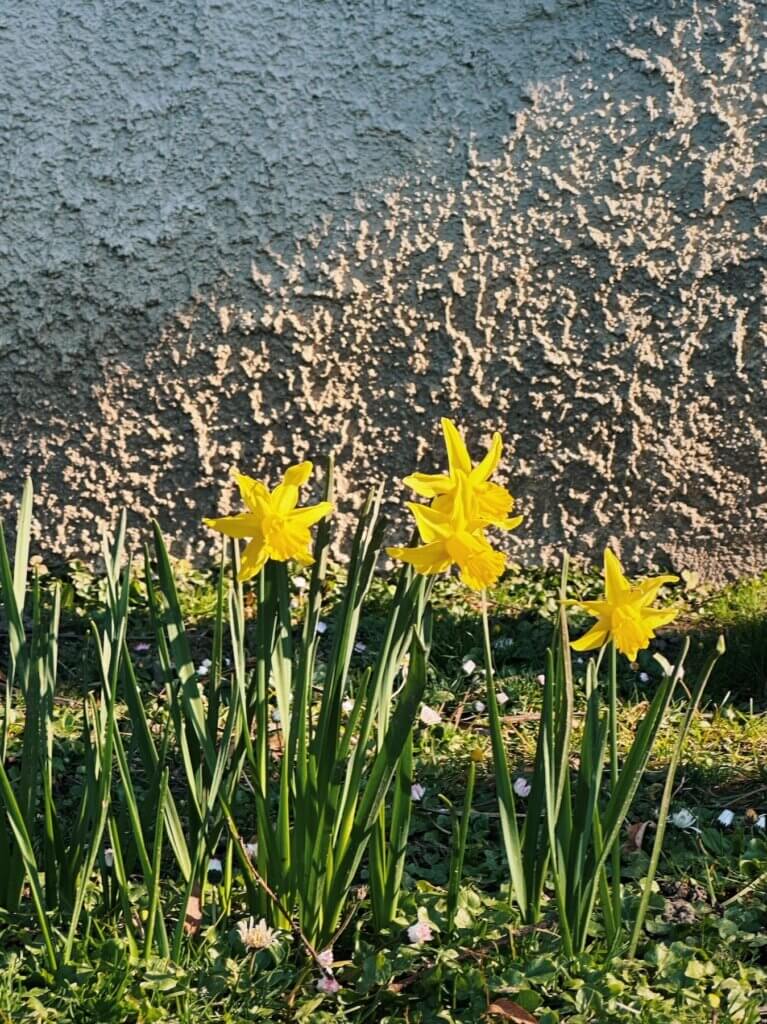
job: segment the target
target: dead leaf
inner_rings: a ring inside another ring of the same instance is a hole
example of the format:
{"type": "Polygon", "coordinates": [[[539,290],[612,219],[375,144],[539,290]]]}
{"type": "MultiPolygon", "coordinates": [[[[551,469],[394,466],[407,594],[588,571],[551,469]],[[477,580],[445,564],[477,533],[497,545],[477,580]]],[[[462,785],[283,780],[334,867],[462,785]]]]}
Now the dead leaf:
{"type": "Polygon", "coordinates": [[[641,850],[643,843],[646,830],[653,823],[649,820],[634,823],[628,826],[627,833],[627,839],[623,848],[630,852],[641,850]]]}
{"type": "Polygon", "coordinates": [[[518,1004],[504,998],[498,998],[493,1001],[488,1008],[488,1014],[500,1016],[517,1024],[538,1024],[537,1018],[535,1017],[518,1004]]]}
{"type": "Polygon", "coordinates": [[[199,885],[195,885],[187,903],[184,924],[184,933],[192,936],[197,934],[200,926],[202,916],[201,912],[200,889],[199,885]]]}

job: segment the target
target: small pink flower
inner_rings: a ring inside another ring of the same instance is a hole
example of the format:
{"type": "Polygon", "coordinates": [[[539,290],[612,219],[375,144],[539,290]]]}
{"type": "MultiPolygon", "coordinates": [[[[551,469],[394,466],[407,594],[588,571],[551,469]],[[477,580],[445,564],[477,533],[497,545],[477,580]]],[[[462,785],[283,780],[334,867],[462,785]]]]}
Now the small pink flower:
{"type": "Polygon", "coordinates": [[[427,726],[432,726],[440,724],[442,719],[440,714],[429,706],[424,704],[421,708],[420,715],[420,721],[427,726]]]}
{"type": "Polygon", "coordinates": [[[138,653],[142,653],[150,650],[150,644],[146,642],[139,642],[134,645],[134,651],[138,653]]]}
{"type": "Polygon", "coordinates": [[[339,992],[341,988],[340,983],[330,974],[324,976],[317,981],[316,989],[320,992],[326,994],[335,994],[339,992]]]}
{"type": "Polygon", "coordinates": [[[334,955],[333,948],[329,947],[318,954],[318,961],[321,966],[326,969],[330,969],[332,967],[334,960],[334,955]]]}
{"type": "Polygon", "coordinates": [[[419,920],[407,929],[408,938],[411,944],[417,944],[431,941],[433,936],[429,922],[425,920],[419,920]]]}
{"type": "Polygon", "coordinates": [[[417,802],[422,800],[426,792],[425,787],[419,783],[416,783],[411,786],[411,800],[417,802]]]}

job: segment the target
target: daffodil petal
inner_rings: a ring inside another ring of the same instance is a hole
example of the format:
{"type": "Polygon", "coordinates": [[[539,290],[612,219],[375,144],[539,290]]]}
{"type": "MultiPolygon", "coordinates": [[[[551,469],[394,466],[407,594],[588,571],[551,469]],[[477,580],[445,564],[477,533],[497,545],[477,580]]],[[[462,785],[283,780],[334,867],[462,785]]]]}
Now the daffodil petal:
{"type": "Polygon", "coordinates": [[[307,506],[291,511],[286,517],[288,522],[292,524],[297,524],[303,527],[307,528],[313,525],[333,512],[333,506],[330,502],[324,501],[311,506],[307,506]]]}
{"type": "Polygon", "coordinates": [[[283,483],[300,488],[308,481],[312,473],[313,467],[313,463],[307,460],[288,468],[283,477],[283,483]]]}
{"type": "Polygon", "coordinates": [[[315,561],[314,557],[307,551],[305,552],[296,552],[293,557],[302,567],[307,568],[312,566],[315,561]]]}
{"type": "Polygon", "coordinates": [[[263,483],[243,474],[235,471],[234,476],[241,494],[243,500],[251,512],[258,513],[263,507],[264,502],[269,500],[269,492],[263,483]]]}
{"type": "Polygon", "coordinates": [[[609,619],[611,607],[604,599],[589,601],[583,600],[574,602],[590,614],[596,617],[609,619]]]}
{"type": "Polygon", "coordinates": [[[668,583],[678,583],[679,577],[670,574],[666,574],[646,580],[639,584],[637,588],[642,597],[642,606],[648,606],[654,602],[661,587],[668,583]]]}
{"type": "Polygon", "coordinates": [[[426,544],[442,539],[450,533],[451,529],[450,519],[438,509],[408,501],[407,506],[413,515],[421,538],[426,544]]]}
{"type": "Polygon", "coordinates": [[[306,483],[312,473],[312,464],[309,460],[288,468],[283,477],[283,481],[272,491],[270,498],[272,510],[279,515],[284,515],[296,508],[299,496],[299,488],[306,483]]]}
{"type": "Polygon", "coordinates": [[[605,598],[607,602],[613,604],[618,600],[620,594],[630,589],[630,585],[623,573],[620,561],[610,548],[605,548],[604,557],[605,598]]]}
{"type": "Polygon", "coordinates": [[[391,547],[386,549],[388,554],[392,557],[412,565],[417,572],[424,575],[431,575],[446,571],[450,566],[451,560],[445,549],[444,542],[438,541],[421,547],[407,548],[391,547]]]}
{"type": "Polygon", "coordinates": [[[477,484],[487,481],[499,464],[501,457],[503,445],[501,435],[497,432],[493,434],[490,446],[487,453],[480,463],[470,471],[470,476],[472,483],[477,484]]]}
{"type": "Polygon", "coordinates": [[[242,513],[234,516],[218,518],[203,518],[204,525],[229,537],[241,539],[251,538],[260,533],[259,522],[258,518],[251,513],[242,513]]]}
{"type": "Polygon", "coordinates": [[[520,515],[509,519],[499,520],[494,520],[492,524],[501,529],[509,531],[518,527],[524,521],[524,516],[520,515]]]}
{"type": "Polygon", "coordinates": [[[418,473],[413,473],[403,479],[403,483],[422,497],[432,498],[445,493],[453,489],[455,485],[449,476],[418,473]]]}
{"type": "Polygon", "coordinates": [[[248,544],[242,553],[240,569],[238,576],[239,582],[244,582],[256,575],[261,571],[269,556],[268,549],[261,539],[255,539],[248,544]]]}
{"type": "Polygon", "coordinates": [[[454,477],[457,471],[469,474],[472,470],[471,460],[463,438],[453,422],[449,419],[443,417],[441,422],[447,451],[451,477],[454,477]]]}
{"type": "Polygon", "coordinates": [[[643,619],[649,626],[653,630],[667,624],[671,623],[678,616],[678,609],[661,609],[657,610],[651,609],[647,609],[642,612],[643,619]]]}
{"type": "Polygon", "coordinates": [[[591,627],[583,636],[571,642],[570,646],[577,651],[586,651],[598,648],[602,646],[606,643],[609,636],[609,629],[604,626],[600,621],[591,627]]]}

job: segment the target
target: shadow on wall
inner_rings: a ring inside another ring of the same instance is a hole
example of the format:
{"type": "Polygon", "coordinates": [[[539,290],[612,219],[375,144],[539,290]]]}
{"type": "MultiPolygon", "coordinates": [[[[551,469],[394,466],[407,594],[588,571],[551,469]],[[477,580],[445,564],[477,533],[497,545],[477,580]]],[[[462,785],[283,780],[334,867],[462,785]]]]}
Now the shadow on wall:
{"type": "MultiPolygon", "coordinates": [[[[621,17],[630,5],[590,3],[564,13],[562,25],[580,28],[595,49],[551,47],[557,23],[531,3],[491,44],[487,8],[468,12],[486,32],[468,66],[432,54],[425,21],[399,58],[391,46],[372,94],[390,89],[394,68],[417,69],[430,89],[398,92],[392,112],[420,99],[406,133],[393,122],[364,131],[354,122],[348,148],[313,176],[274,183],[275,218],[260,220],[247,201],[221,200],[220,235],[212,247],[229,274],[180,269],[180,259],[196,260],[195,239],[213,237],[195,229],[186,204],[183,231],[146,213],[157,234],[120,258],[129,273],[111,331],[103,308],[74,344],[98,269],[82,266],[61,325],[49,308],[39,334],[48,353],[60,345],[66,377],[31,348],[4,357],[15,376],[15,407],[0,429],[1,482],[9,503],[24,471],[32,468],[43,494],[37,519],[47,545],[65,555],[95,550],[98,523],[125,502],[138,520],[154,514],[176,535],[178,552],[203,553],[215,545],[199,524],[202,513],[230,511],[236,498],[226,476],[232,465],[274,478],[288,459],[337,452],[341,509],[358,504],[367,485],[441,460],[437,417],[454,414],[477,444],[498,428],[510,443],[504,468],[528,522],[510,540],[517,558],[549,558],[562,543],[584,555],[614,536],[628,561],[685,565],[710,578],[765,565],[765,362],[763,301],[767,76],[763,70],[764,26],[747,0],[731,0],[694,17],[691,3],[644,4],[645,16],[621,17]],[[511,117],[512,80],[493,77],[504,41],[537,33],[564,75],[526,88],[511,117]],[[339,199],[351,161],[361,152],[387,181],[339,199]],[[182,310],[159,325],[146,310],[135,275],[146,275],[149,300],[182,310]],[[446,120],[440,123],[441,83],[448,83],[446,120]],[[41,395],[38,376],[65,384],[41,395]],[[316,227],[294,235],[308,208],[316,227]],[[180,278],[199,296],[182,304],[180,278]],[[323,217],[322,182],[331,210],[323,217]],[[486,132],[466,143],[479,123],[486,132]]],[[[309,94],[300,117],[334,122],[345,115],[336,95],[323,93],[323,63],[300,62],[292,43],[263,65],[278,83],[296,73],[293,90],[309,94]]],[[[273,138],[306,145],[312,134],[292,132],[291,110],[274,111],[273,138]]],[[[138,229],[139,215],[130,207],[114,229],[121,238],[138,229]]],[[[388,500],[393,510],[403,497],[392,480],[388,500]]],[[[204,174],[224,178],[226,157],[204,174]]],[[[169,66],[175,76],[183,54],[177,50],[169,66]]],[[[395,3],[392,25],[407,13],[395,3]]]]}

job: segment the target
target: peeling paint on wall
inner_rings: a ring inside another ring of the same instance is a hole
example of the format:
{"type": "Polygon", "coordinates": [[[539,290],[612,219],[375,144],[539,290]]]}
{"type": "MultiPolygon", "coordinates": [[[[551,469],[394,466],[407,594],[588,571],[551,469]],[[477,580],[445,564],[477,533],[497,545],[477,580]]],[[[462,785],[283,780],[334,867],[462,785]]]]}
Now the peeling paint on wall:
{"type": "MultiPolygon", "coordinates": [[[[318,457],[332,446],[338,461],[341,526],[372,482],[427,467],[438,451],[438,416],[455,415],[477,444],[495,428],[508,437],[507,478],[528,521],[509,542],[516,558],[553,558],[561,545],[586,556],[612,538],[630,561],[697,568],[710,578],[767,566],[765,295],[767,223],[767,8],[763,2],[469,2],[464,4],[304,2],[292,9],[269,2],[47,3],[31,14],[0,12],[0,139],[8,161],[0,226],[0,368],[7,396],[0,418],[0,491],[9,509],[27,471],[37,480],[37,530],[44,548],[67,556],[96,552],[99,527],[126,503],[136,530],[153,515],[174,535],[178,553],[205,554],[216,545],[200,525],[200,515],[235,508],[230,466],[274,477],[290,455],[318,457]]],[[[402,491],[392,482],[387,503],[396,536],[402,491]]]]}

